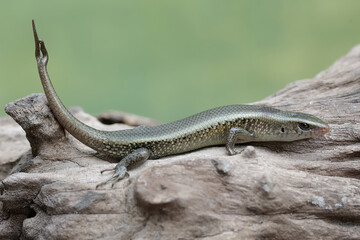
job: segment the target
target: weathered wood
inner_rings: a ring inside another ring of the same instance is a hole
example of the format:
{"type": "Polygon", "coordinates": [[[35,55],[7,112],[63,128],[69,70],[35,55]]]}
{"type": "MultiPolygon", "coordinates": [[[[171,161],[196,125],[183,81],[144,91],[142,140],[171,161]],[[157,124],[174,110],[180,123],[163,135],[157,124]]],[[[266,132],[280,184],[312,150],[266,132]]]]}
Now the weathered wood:
{"type": "MultiPolygon", "coordinates": [[[[275,94],[257,103],[286,110],[300,111],[314,114],[329,123],[331,131],[323,137],[288,143],[260,143],[246,145],[243,154],[228,157],[224,147],[214,147],[149,162],[130,172],[130,177],[116,184],[112,190],[108,185],[95,191],[95,185],[106,178],[108,174],[101,175],[100,170],[116,165],[103,160],[92,150],[86,147],[62,130],[55,120],[46,104],[46,98],[41,94],[32,95],[7,105],[6,110],[25,130],[32,149],[32,155],[18,127],[8,119],[0,120],[11,129],[6,136],[0,130],[1,171],[9,173],[9,167],[14,165],[15,159],[20,158],[18,165],[13,168],[13,173],[2,180],[0,238],[15,239],[20,236],[25,239],[211,239],[360,239],[360,57],[360,45],[314,78],[293,82],[275,94]],[[15,154],[9,150],[9,146],[19,149],[15,154]]],[[[75,115],[84,122],[97,128],[110,130],[129,128],[120,124],[104,125],[94,118],[78,110],[75,115]]]]}
{"type": "Polygon", "coordinates": [[[99,121],[105,124],[123,123],[132,126],[138,126],[142,125],[147,126],[152,126],[160,124],[160,122],[154,120],[146,117],[139,116],[134,114],[128,113],[112,110],[99,114],[97,117],[99,121]]]}

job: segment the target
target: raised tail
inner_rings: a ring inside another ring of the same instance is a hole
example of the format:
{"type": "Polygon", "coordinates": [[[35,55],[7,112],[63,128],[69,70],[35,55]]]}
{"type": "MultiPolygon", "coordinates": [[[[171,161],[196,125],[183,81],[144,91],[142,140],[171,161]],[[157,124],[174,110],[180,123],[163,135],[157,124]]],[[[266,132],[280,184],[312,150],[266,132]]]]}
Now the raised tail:
{"type": "Polygon", "coordinates": [[[42,83],[43,88],[49,104],[50,108],[60,125],[65,129],[73,136],[81,142],[86,145],[98,151],[102,152],[103,147],[106,140],[106,132],[95,129],[81,122],[70,113],[59,98],[52,84],[47,71],[47,65],[49,57],[44,41],[39,39],[37,33],[35,26],[34,20],[32,20],[32,24],[35,42],[35,55],[37,63],[39,75],[42,83]]]}

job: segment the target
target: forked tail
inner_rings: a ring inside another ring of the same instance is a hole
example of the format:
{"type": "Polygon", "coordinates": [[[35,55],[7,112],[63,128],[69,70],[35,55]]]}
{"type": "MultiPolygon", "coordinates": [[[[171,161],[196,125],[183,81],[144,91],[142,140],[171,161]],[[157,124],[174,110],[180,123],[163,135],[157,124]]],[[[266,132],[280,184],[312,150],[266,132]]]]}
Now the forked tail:
{"type": "Polygon", "coordinates": [[[84,144],[96,150],[101,152],[101,148],[106,137],[106,132],[95,129],[81,122],[70,113],[58,97],[56,92],[52,84],[49,76],[47,70],[47,65],[49,57],[44,41],[39,39],[36,30],[34,20],[32,20],[32,24],[35,42],[35,55],[37,63],[38,69],[39,74],[46,97],[47,97],[50,108],[60,125],[67,130],[70,134],[76,138],[84,144]]]}

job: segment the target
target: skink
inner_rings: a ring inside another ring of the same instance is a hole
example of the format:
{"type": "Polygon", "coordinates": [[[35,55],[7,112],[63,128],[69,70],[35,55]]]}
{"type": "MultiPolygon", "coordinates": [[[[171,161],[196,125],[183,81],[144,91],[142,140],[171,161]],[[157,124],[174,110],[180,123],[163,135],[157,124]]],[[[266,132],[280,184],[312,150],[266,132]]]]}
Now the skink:
{"type": "Polygon", "coordinates": [[[329,131],[329,126],[317,117],[306,113],[283,111],[268,107],[249,105],[231,105],[214,108],[174,122],[150,127],[142,126],[127,130],[113,131],[103,131],[95,129],[79,121],[65,107],[57,95],[47,72],[47,65],[49,56],[43,40],[39,40],[33,20],[32,24],[35,41],[35,56],[42,85],[52,112],[62,127],[82,143],[101,153],[121,159],[115,168],[103,170],[114,170],[114,174],[107,180],[97,185],[97,187],[112,180],[113,184],[127,175],[127,169],[132,167],[149,159],[155,159],[171,155],[183,153],[209,146],[224,145],[230,155],[237,154],[233,146],[239,143],[273,141],[292,141],[320,136],[329,131]]]}

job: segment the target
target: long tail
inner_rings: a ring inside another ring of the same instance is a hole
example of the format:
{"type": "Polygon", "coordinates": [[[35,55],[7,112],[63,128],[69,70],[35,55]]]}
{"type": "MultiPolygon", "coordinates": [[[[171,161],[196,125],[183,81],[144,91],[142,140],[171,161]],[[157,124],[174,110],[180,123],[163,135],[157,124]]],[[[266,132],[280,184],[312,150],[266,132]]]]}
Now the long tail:
{"type": "Polygon", "coordinates": [[[106,141],[106,132],[95,129],[81,122],[70,113],[58,97],[56,92],[52,84],[49,76],[47,70],[47,65],[49,57],[44,41],[39,39],[36,30],[34,20],[32,20],[32,24],[35,42],[35,55],[37,63],[38,69],[39,74],[46,97],[47,97],[50,108],[60,125],[64,128],[73,136],[84,144],[98,151],[102,152],[103,142],[106,141]]]}

